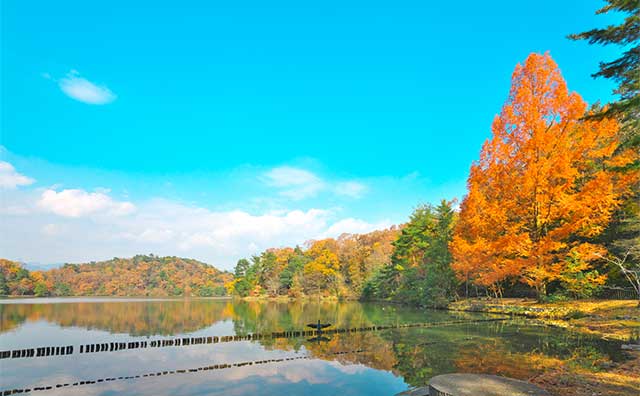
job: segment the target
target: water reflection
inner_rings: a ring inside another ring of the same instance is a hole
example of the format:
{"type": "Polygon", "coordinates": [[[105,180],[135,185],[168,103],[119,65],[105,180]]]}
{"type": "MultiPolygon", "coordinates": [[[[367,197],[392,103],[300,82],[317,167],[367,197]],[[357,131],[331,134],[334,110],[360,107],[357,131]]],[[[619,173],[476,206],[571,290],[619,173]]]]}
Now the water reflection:
{"type": "Polygon", "coordinates": [[[77,302],[58,304],[0,304],[2,323],[0,350],[34,349],[34,358],[8,358],[0,360],[1,381],[0,390],[43,388],[46,394],[204,394],[208,393],[245,394],[258,392],[262,394],[294,393],[307,394],[393,394],[412,386],[425,385],[433,375],[450,372],[483,372],[527,379],[552,365],[567,362],[587,368],[621,358],[618,345],[555,329],[530,326],[520,321],[486,321],[487,316],[420,310],[380,304],[298,302],[293,303],[198,300],[175,301],[77,302]],[[304,333],[306,324],[319,320],[334,324],[321,335],[304,333]],[[72,347],[71,354],[41,354],[41,358],[35,357],[42,346],[72,347]]]}
{"type": "MultiPolygon", "coordinates": [[[[170,339],[160,339],[148,341],[108,342],[80,345],[78,353],[89,353],[110,352],[137,349],[197,345],[244,341],[263,341],[269,339],[309,337],[306,341],[318,343],[332,341],[327,335],[338,334],[352,334],[356,333],[422,327],[438,327],[464,324],[481,323],[507,320],[507,318],[494,318],[490,319],[462,320],[450,320],[442,322],[425,322],[344,328],[325,329],[331,325],[326,324],[322,327],[318,324],[315,329],[278,331],[269,333],[252,333],[240,335],[190,337],[170,339]]],[[[74,346],[47,346],[43,347],[0,351],[0,359],[44,357],[73,354],[74,346]]],[[[425,345],[429,343],[422,343],[418,345],[425,345]]]]}
{"type": "Polygon", "coordinates": [[[210,300],[161,300],[143,301],[139,300],[109,301],[81,302],[18,304],[0,304],[0,316],[1,320],[0,331],[5,332],[20,326],[26,322],[45,320],[63,327],[79,327],[104,330],[114,333],[125,333],[136,336],[147,335],[169,335],[195,331],[219,321],[232,318],[233,305],[230,301],[210,300]]]}

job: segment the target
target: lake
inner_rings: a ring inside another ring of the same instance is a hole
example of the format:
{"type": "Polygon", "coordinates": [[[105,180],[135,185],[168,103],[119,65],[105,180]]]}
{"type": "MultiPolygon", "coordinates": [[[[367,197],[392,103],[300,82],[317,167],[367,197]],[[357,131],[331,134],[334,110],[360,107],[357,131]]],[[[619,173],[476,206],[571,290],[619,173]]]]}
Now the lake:
{"type": "Polygon", "coordinates": [[[160,299],[53,298],[0,300],[0,351],[6,351],[0,361],[0,391],[19,389],[42,395],[257,395],[392,395],[415,386],[425,385],[432,376],[453,372],[491,373],[524,379],[533,377],[555,362],[562,361],[588,368],[623,359],[619,343],[599,340],[559,329],[529,325],[524,320],[479,314],[428,310],[376,303],[340,302],[284,302],[201,299],[160,299]],[[299,333],[309,324],[319,321],[333,324],[321,337],[299,333]]]}

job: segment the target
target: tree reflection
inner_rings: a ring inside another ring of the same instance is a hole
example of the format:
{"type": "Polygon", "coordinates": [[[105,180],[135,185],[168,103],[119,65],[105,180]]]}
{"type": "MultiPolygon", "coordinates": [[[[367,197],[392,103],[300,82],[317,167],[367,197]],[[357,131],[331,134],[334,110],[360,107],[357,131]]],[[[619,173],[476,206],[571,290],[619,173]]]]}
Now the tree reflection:
{"type": "MultiPolygon", "coordinates": [[[[396,306],[372,304],[299,301],[290,303],[253,301],[194,300],[171,301],[66,303],[60,304],[18,304],[0,305],[3,333],[30,321],[44,320],[64,327],[73,326],[139,336],[176,336],[202,329],[206,336],[230,336],[234,334],[218,334],[207,328],[220,321],[232,321],[235,336],[224,341],[231,342],[244,339],[259,344],[267,350],[308,351],[309,357],[347,364],[361,364],[371,368],[388,371],[404,378],[406,382],[414,386],[425,385],[433,375],[451,372],[465,372],[498,374],[521,379],[530,378],[551,366],[566,363],[596,370],[600,364],[621,359],[618,345],[559,330],[530,326],[516,320],[489,322],[472,322],[483,317],[470,314],[455,314],[439,311],[423,311],[396,306]],[[331,329],[353,329],[375,326],[394,326],[406,323],[449,322],[448,326],[399,327],[380,330],[367,330],[327,333],[328,340],[308,341],[311,337],[290,332],[305,329],[306,324],[318,321],[332,323],[331,329]],[[343,354],[338,352],[358,350],[358,354],[343,354]],[[255,334],[270,335],[265,337],[246,337],[255,334]],[[469,322],[451,324],[454,319],[469,322]],[[269,336],[281,332],[285,335],[269,336]]],[[[194,348],[207,346],[189,345],[194,348]]]]}

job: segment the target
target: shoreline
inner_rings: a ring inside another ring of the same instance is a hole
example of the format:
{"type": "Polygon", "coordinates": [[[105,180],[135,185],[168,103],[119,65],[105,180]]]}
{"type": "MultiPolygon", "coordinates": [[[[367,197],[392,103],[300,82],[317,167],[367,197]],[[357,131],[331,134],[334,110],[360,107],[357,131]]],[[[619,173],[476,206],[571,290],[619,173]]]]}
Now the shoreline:
{"type": "MultiPolygon", "coordinates": [[[[466,299],[453,302],[443,309],[452,311],[494,313],[526,318],[536,324],[561,328],[607,340],[640,344],[640,311],[637,300],[580,300],[550,303],[539,303],[535,300],[523,299],[484,300],[476,299],[466,299]]],[[[570,396],[585,396],[589,395],[618,396],[633,394],[640,394],[640,351],[623,351],[628,359],[623,362],[592,370],[580,369],[558,362],[541,374],[528,380],[555,395],[570,396]]]]}
{"type": "Polygon", "coordinates": [[[597,336],[606,340],[628,341],[633,338],[640,336],[640,311],[635,300],[575,300],[563,302],[541,303],[531,299],[509,299],[498,300],[465,299],[450,303],[443,309],[451,311],[492,313],[523,317],[532,319],[539,323],[550,326],[563,328],[585,334],[597,336]]]}
{"type": "Polygon", "coordinates": [[[0,305],[5,304],[45,304],[56,303],[109,302],[150,302],[196,300],[231,300],[234,298],[230,296],[204,297],[184,297],[178,296],[174,297],[170,296],[163,297],[143,296],[45,296],[41,297],[31,296],[0,296],[0,305]]]}
{"type": "MultiPolygon", "coordinates": [[[[468,312],[498,314],[521,317],[529,319],[536,324],[562,328],[598,337],[607,340],[615,340],[625,342],[634,337],[640,337],[640,310],[637,306],[637,300],[573,300],[561,302],[541,303],[534,299],[520,298],[488,299],[475,298],[455,301],[441,307],[422,307],[428,309],[443,310],[457,312],[468,312]]],[[[388,300],[371,300],[343,299],[333,296],[307,296],[301,297],[279,296],[249,296],[238,298],[244,301],[286,302],[305,301],[337,302],[344,301],[356,301],[400,305],[406,305],[400,302],[388,300]]]]}

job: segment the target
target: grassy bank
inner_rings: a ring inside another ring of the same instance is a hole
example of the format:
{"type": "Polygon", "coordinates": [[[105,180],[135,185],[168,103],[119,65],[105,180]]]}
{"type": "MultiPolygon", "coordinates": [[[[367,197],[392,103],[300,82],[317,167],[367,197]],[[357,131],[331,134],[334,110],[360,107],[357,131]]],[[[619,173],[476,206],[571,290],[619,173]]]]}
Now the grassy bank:
{"type": "Polygon", "coordinates": [[[640,330],[640,311],[636,300],[582,300],[548,303],[540,303],[535,300],[523,299],[511,299],[491,300],[469,299],[454,302],[448,305],[448,310],[496,313],[529,317],[549,325],[566,328],[576,331],[592,334],[607,339],[615,339],[625,341],[637,337],[640,330]]]}

